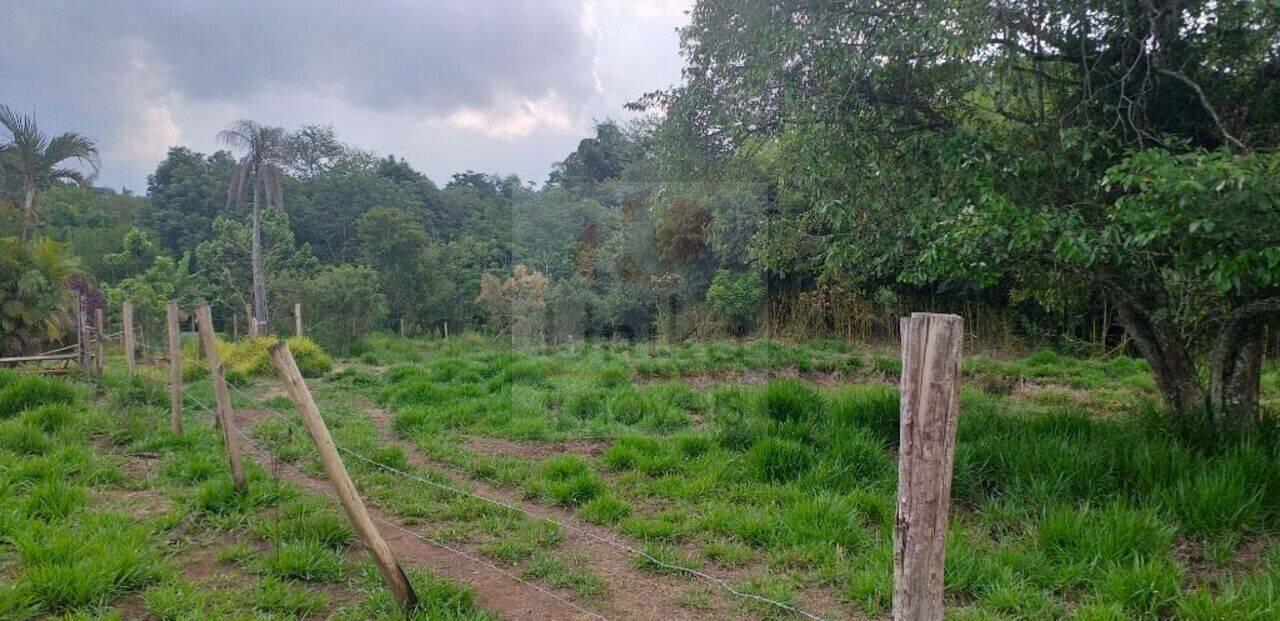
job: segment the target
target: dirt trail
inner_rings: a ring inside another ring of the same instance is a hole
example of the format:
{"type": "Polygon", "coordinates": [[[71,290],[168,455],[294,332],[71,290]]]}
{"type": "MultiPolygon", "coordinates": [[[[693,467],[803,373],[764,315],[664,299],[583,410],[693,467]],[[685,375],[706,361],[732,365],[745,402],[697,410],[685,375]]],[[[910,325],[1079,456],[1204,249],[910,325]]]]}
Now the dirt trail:
{"type": "MultiPolygon", "coordinates": [[[[382,535],[405,566],[423,566],[474,588],[479,602],[484,608],[499,613],[504,619],[521,620],[583,620],[595,618],[529,586],[495,572],[484,564],[466,558],[417,538],[397,528],[381,528],[382,535]]],[[[337,499],[328,481],[309,477],[292,468],[282,468],[277,472],[281,478],[311,492],[324,494],[337,499]]],[[[241,429],[248,429],[255,423],[272,414],[265,410],[236,411],[236,424],[241,429]]],[[[413,530],[394,515],[374,507],[369,507],[370,514],[376,520],[413,530]]],[[[254,443],[244,447],[246,454],[264,464],[271,463],[271,455],[254,443]]]]}
{"type": "Polygon", "coordinates": [[[718,590],[713,593],[711,609],[693,610],[676,604],[675,600],[694,587],[706,587],[706,583],[681,577],[659,577],[639,571],[632,565],[631,554],[604,541],[616,541],[636,548],[639,544],[622,540],[616,533],[581,520],[570,511],[562,508],[549,508],[526,502],[516,492],[479,481],[453,466],[424,457],[412,442],[398,439],[391,430],[389,413],[371,404],[362,404],[361,409],[369,415],[380,437],[384,442],[401,446],[410,462],[418,466],[445,472],[455,481],[464,481],[477,494],[521,509],[529,514],[553,520],[571,527],[564,529],[564,544],[569,551],[580,554],[589,561],[589,566],[611,589],[603,596],[608,610],[603,613],[610,618],[661,621],[678,621],[713,618],[718,619],[753,619],[757,617],[729,607],[718,590]]]}

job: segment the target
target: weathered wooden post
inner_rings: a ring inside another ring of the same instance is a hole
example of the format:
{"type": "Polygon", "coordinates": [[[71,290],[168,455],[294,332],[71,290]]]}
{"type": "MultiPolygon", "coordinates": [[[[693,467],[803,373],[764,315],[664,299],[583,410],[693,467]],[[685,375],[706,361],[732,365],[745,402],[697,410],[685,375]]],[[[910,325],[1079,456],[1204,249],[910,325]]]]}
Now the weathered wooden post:
{"type": "Polygon", "coordinates": [[[402,316],[399,320],[399,331],[402,338],[406,336],[406,322],[402,316]]]}
{"type": "Polygon", "coordinates": [[[354,528],[371,554],[380,572],[401,608],[408,611],[416,607],[417,599],[413,588],[389,547],[376,528],[354,486],[310,392],[286,343],[280,341],[268,348],[273,362],[280,373],[290,396],[302,417],[317,449],[326,472],[337,493],[345,511],[354,528]]]}
{"type": "Polygon", "coordinates": [[[447,341],[449,340],[449,325],[447,320],[444,321],[443,330],[444,340],[447,341]]]}
{"type": "Polygon", "coordinates": [[[136,372],[136,363],[133,324],[133,308],[131,300],[125,299],[122,304],[122,344],[129,374],[131,375],[136,372]]]}
{"type": "Polygon", "coordinates": [[[238,315],[232,312],[232,316],[233,332],[232,337],[233,341],[239,341],[238,319],[238,315]]]}
{"type": "Polygon", "coordinates": [[[105,351],[104,341],[106,340],[104,308],[98,306],[95,310],[95,321],[94,328],[97,336],[96,341],[96,362],[95,360],[96,373],[101,377],[103,370],[105,351]]]}
{"type": "Polygon", "coordinates": [[[295,303],[294,308],[295,330],[295,334],[298,338],[303,336],[303,331],[302,308],[300,303],[295,303]]]}
{"type": "Polygon", "coordinates": [[[959,412],[959,377],[963,321],[956,315],[914,313],[901,321],[902,347],[899,471],[896,521],[894,531],[894,578],[893,621],[943,621],[943,572],[956,431],[959,412]]]}
{"type": "Polygon", "coordinates": [[[90,346],[89,329],[85,305],[85,299],[83,295],[79,295],[76,315],[78,348],[79,362],[82,370],[87,374],[92,373],[93,367],[93,358],[92,349],[90,346]]]}
{"type": "Polygon", "coordinates": [[[207,303],[201,302],[197,308],[198,321],[201,339],[204,343],[214,389],[217,414],[217,419],[229,460],[233,482],[237,491],[241,492],[245,491],[245,478],[242,466],[238,440],[233,430],[233,413],[225,379],[225,370],[221,362],[212,325],[211,314],[207,303]]]}
{"type": "Polygon", "coordinates": [[[170,370],[171,431],[174,435],[181,435],[183,426],[182,413],[182,352],[178,313],[179,312],[177,300],[170,300],[166,307],[168,338],[168,351],[170,370]]]}

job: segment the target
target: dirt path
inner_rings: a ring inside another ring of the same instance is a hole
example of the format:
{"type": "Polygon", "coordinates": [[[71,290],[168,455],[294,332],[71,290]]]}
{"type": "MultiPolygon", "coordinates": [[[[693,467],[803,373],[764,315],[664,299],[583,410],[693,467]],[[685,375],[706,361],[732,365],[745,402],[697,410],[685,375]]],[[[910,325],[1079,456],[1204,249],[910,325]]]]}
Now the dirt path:
{"type": "MultiPolygon", "coordinates": [[[[483,563],[471,560],[412,536],[401,529],[413,530],[396,516],[375,507],[369,507],[369,511],[374,520],[401,527],[382,528],[382,534],[403,564],[408,567],[423,566],[474,588],[479,602],[484,608],[499,613],[503,619],[522,620],[583,620],[597,618],[572,607],[532,587],[497,573],[483,563]]],[[[312,478],[291,467],[279,469],[280,477],[310,492],[325,494],[336,499],[336,495],[327,480],[312,478]]],[[[246,429],[271,414],[265,410],[236,411],[237,428],[246,429]]],[[[271,455],[255,444],[248,443],[244,452],[262,464],[271,463],[271,455]]]]}
{"type": "Polygon", "coordinates": [[[401,446],[410,462],[418,466],[446,472],[456,481],[464,481],[479,495],[515,507],[528,514],[549,519],[569,527],[564,529],[564,544],[568,550],[589,560],[589,567],[611,587],[604,597],[608,609],[605,613],[608,618],[662,621],[669,620],[678,621],[713,618],[718,619],[751,619],[756,617],[733,609],[724,601],[719,590],[714,593],[711,609],[692,610],[674,602],[692,588],[709,585],[680,577],[658,577],[633,568],[630,552],[605,542],[612,541],[635,547],[641,545],[622,540],[616,533],[581,520],[568,509],[545,507],[526,502],[516,492],[476,480],[457,468],[425,457],[412,442],[397,438],[391,430],[390,414],[371,404],[361,404],[361,409],[370,417],[382,441],[401,446]]]}

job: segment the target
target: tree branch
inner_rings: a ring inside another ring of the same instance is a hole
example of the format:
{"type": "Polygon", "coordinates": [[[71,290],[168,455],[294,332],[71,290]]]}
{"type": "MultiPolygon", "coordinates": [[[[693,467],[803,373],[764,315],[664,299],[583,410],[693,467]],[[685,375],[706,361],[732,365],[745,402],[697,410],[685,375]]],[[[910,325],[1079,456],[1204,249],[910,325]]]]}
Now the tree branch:
{"type": "Polygon", "coordinates": [[[1228,131],[1216,110],[1208,99],[1202,88],[1194,81],[1180,71],[1173,71],[1161,68],[1155,68],[1158,73],[1174,78],[1190,88],[1196,93],[1202,106],[1211,117],[1220,132],[1227,141],[1242,151],[1249,151],[1248,147],[1228,131]]]}

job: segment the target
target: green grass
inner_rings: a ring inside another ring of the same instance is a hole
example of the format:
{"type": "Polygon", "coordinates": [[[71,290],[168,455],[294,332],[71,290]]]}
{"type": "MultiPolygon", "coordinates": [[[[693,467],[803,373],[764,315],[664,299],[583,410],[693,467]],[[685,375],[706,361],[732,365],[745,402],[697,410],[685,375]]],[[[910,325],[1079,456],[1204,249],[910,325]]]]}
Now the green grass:
{"type": "MultiPolygon", "coordinates": [[[[369,344],[373,357],[405,363],[383,374],[378,400],[392,411],[398,433],[432,456],[488,482],[518,490],[537,503],[575,507],[580,519],[609,528],[663,554],[679,554],[697,565],[757,573],[743,584],[787,599],[808,588],[834,593],[848,616],[883,614],[889,607],[899,406],[896,388],[878,381],[897,378],[898,356],[832,343],[790,346],[763,341],[668,346],[596,343],[520,352],[473,336],[468,341],[369,344]],[[551,441],[601,437],[604,450],[591,456],[567,454],[534,460],[477,453],[465,448],[465,436],[501,437],[532,446],[551,441]],[[773,369],[800,375],[752,386],[727,384],[694,391],[676,379],[700,374],[773,369]],[[851,383],[828,390],[806,380],[811,373],[846,373],[851,383]]],[[[1040,350],[1015,361],[970,355],[965,362],[947,569],[948,612],[961,619],[1150,618],[1271,618],[1280,568],[1271,552],[1242,569],[1233,560],[1246,548],[1280,549],[1280,434],[1265,432],[1241,438],[1174,421],[1155,410],[1155,390],[1144,363],[1126,358],[1083,359],[1040,350]]],[[[493,552],[528,566],[539,557],[533,548],[504,541],[493,552]]],[[[1268,400],[1279,386],[1272,364],[1263,377],[1268,400]]],[[[777,612],[748,608],[748,614],[765,616],[777,612]]]]}

